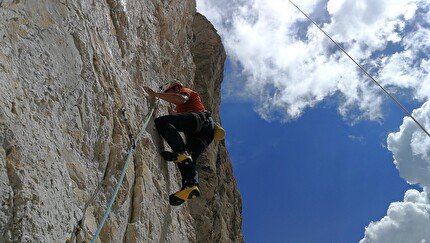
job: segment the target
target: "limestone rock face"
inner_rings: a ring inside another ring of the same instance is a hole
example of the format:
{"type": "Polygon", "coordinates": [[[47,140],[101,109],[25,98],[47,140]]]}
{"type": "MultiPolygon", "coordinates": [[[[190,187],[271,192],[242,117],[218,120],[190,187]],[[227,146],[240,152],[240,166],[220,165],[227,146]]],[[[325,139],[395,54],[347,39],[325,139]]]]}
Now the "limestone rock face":
{"type": "MultiPolygon", "coordinates": [[[[171,0],[108,0],[104,1],[52,0],[5,0],[0,3],[0,82],[0,242],[89,242],[97,228],[120,176],[130,148],[129,127],[135,138],[146,121],[152,105],[156,105],[155,116],[166,114],[169,105],[165,102],[148,99],[140,87],[145,85],[156,89],[166,81],[176,78],[200,92],[207,107],[219,122],[220,91],[225,54],[221,41],[212,25],[202,16],[196,13],[194,0],[175,1],[171,0]],[[127,111],[127,121],[122,119],[120,111],[123,106],[127,111]]],[[[158,151],[169,149],[159,136],[150,117],[148,126],[138,142],[115,201],[97,242],[244,242],[241,227],[241,199],[237,189],[225,144],[213,142],[198,161],[202,196],[179,207],[170,207],[167,196],[179,189],[179,173],[174,164],[168,164],[159,157],[158,151]]]]}
{"type": "MultiPolygon", "coordinates": [[[[210,145],[208,151],[200,159],[198,165],[198,169],[201,182],[200,185],[204,192],[203,200],[197,200],[190,202],[191,214],[195,220],[195,226],[198,232],[197,236],[198,242],[241,242],[243,239],[241,228],[241,198],[238,192],[227,150],[224,143],[219,143],[215,142],[210,145]]],[[[220,121],[219,114],[221,83],[223,76],[224,61],[226,57],[224,48],[219,37],[211,23],[202,15],[196,14],[193,22],[194,44],[191,49],[196,66],[195,79],[196,81],[195,88],[202,96],[202,100],[206,107],[210,107],[215,120],[220,121]]]]}

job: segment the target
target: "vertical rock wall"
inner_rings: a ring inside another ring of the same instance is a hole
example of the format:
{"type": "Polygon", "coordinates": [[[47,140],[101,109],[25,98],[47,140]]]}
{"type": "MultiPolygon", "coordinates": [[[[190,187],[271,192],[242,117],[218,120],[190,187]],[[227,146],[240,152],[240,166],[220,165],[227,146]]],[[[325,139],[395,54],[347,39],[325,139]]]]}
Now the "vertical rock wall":
{"type": "MultiPolygon", "coordinates": [[[[168,80],[176,77],[205,95],[205,103],[219,119],[220,86],[225,55],[221,42],[212,26],[201,16],[195,13],[195,1],[135,0],[78,1],[54,0],[3,0],[0,4],[0,68],[0,242],[88,242],[94,233],[116,185],[130,146],[127,127],[118,111],[125,106],[133,134],[137,135],[153,102],[147,99],[141,89],[144,84],[156,88],[168,80]]],[[[224,143],[213,143],[199,161],[203,197],[179,207],[168,206],[168,195],[179,188],[179,174],[175,166],[162,161],[157,152],[168,148],[158,135],[151,120],[137,147],[115,202],[98,240],[102,242],[242,242],[241,221],[241,203],[224,143]]],[[[165,102],[157,102],[156,116],[165,114],[168,106],[165,102]]]]}
{"type": "MultiPolygon", "coordinates": [[[[243,241],[241,226],[241,198],[238,192],[227,150],[223,142],[215,142],[210,145],[208,151],[203,155],[198,164],[198,169],[200,173],[201,187],[205,193],[201,200],[197,200],[190,202],[191,214],[195,220],[195,227],[198,231],[197,242],[239,242],[243,241]]],[[[205,107],[210,107],[213,114],[214,119],[220,122],[219,109],[221,98],[221,82],[223,78],[223,70],[226,57],[225,51],[220,38],[213,26],[203,15],[196,14],[193,23],[194,43],[191,49],[196,66],[195,79],[196,80],[195,89],[203,96],[202,100],[205,104],[205,107]]]]}

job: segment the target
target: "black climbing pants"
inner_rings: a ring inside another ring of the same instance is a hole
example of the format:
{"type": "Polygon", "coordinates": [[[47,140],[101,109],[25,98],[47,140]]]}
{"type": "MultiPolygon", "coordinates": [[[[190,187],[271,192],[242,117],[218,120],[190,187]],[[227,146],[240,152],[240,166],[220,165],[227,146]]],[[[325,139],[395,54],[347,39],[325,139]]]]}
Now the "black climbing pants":
{"type": "Polygon", "coordinates": [[[159,133],[166,141],[174,152],[181,154],[186,151],[192,156],[193,163],[186,165],[178,162],[178,167],[180,171],[182,179],[182,186],[190,186],[198,184],[198,173],[196,167],[196,162],[198,157],[213,140],[214,128],[214,124],[213,120],[210,116],[206,117],[201,112],[199,116],[195,113],[177,113],[179,114],[162,116],[155,119],[155,125],[159,133]],[[183,132],[186,139],[186,143],[182,138],[178,132],[183,132]]]}

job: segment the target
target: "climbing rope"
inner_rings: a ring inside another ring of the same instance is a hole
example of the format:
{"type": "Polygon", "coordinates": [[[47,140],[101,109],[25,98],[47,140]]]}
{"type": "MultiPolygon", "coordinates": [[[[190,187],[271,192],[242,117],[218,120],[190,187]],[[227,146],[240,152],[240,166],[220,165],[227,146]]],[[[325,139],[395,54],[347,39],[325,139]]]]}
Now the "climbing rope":
{"type": "Polygon", "coordinates": [[[310,21],[327,37],[350,59],[365,73],[368,77],[384,91],[399,107],[404,111],[406,115],[410,117],[421,129],[423,131],[430,137],[430,133],[425,129],[423,125],[421,125],[405,107],[391,94],[387,91],[385,87],[382,85],[371,75],[351,56],[348,53],[344,48],[329,35],[307,14],[298,7],[293,1],[289,0],[290,3],[296,8],[310,21]]]}
{"type": "MultiPolygon", "coordinates": [[[[104,186],[106,186],[105,181],[105,180],[108,176],[108,173],[106,173],[103,178],[98,185],[96,189],[90,198],[86,203],[82,211],[83,211],[83,216],[82,214],[81,220],[78,221],[78,224],[76,228],[75,226],[74,233],[75,233],[73,236],[72,241],[74,241],[74,238],[79,230],[84,230],[82,231],[86,232],[85,228],[83,227],[85,223],[87,209],[95,199],[103,187],[104,186]]],[[[131,146],[135,149],[136,144],[133,136],[131,127],[127,118],[125,106],[120,109],[122,121],[126,124],[128,136],[129,137],[131,146]]]]}
{"type": "MultiPolygon", "coordinates": [[[[131,145],[129,150],[128,155],[119,179],[114,191],[107,208],[99,225],[95,233],[91,242],[92,243],[94,243],[98,236],[102,228],[114,202],[124,177],[129,163],[132,157],[134,151],[136,147],[136,144],[140,139],[145,131],[154,112],[155,108],[155,103],[154,101],[151,105],[150,110],[147,116],[145,117],[143,126],[135,140],[132,136],[130,131],[130,129],[128,134],[131,141],[131,145]]],[[[123,114],[125,115],[125,109],[122,109],[123,114]]]]}

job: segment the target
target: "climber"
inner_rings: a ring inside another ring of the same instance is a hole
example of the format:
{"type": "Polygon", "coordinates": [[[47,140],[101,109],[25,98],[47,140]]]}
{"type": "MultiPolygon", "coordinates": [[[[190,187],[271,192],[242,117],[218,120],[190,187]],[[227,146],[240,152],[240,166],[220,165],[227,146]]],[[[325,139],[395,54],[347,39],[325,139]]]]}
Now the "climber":
{"type": "Polygon", "coordinates": [[[214,137],[214,122],[210,114],[205,108],[198,93],[185,87],[181,82],[175,80],[162,92],[156,92],[148,87],[143,87],[146,93],[150,96],[159,98],[176,105],[176,112],[171,111],[169,115],[162,116],[155,119],[155,125],[158,131],[174,152],[164,151],[160,153],[166,161],[175,161],[180,171],[182,179],[182,185],[181,190],[169,196],[170,205],[177,206],[183,203],[189,199],[195,198],[200,196],[200,191],[198,187],[198,173],[196,169],[196,161],[199,156],[212,141],[214,137]],[[179,132],[183,132],[185,136],[186,142],[185,143],[179,132]]]}

